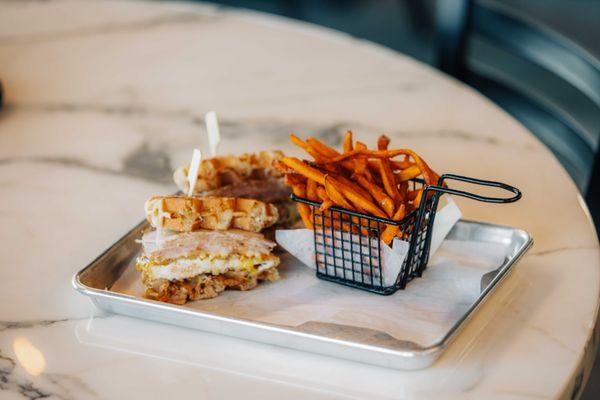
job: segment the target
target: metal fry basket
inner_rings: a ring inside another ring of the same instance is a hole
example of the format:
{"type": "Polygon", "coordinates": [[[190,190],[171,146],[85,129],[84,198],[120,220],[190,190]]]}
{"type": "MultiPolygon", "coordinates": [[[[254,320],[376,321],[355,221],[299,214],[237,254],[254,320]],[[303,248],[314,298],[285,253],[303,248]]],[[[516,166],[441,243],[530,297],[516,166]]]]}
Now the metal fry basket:
{"type": "MultiPolygon", "coordinates": [[[[425,187],[418,209],[413,211],[400,221],[381,218],[333,206],[323,213],[320,208],[321,203],[292,195],[292,200],[312,207],[316,272],[318,278],[383,295],[389,295],[406,286],[413,278],[421,276],[428,263],[434,221],[440,196],[444,194],[451,194],[489,203],[510,203],[521,199],[521,192],[516,188],[503,183],[483,180],[450,174],[440,176],[438,184],[425,187]],[[398,275],[394,283],[390,285],[385,283],[380,235],[388,225],[398,226],[400,235],[408,244],[409,248],[398,275]],[[497,187],[513,193],[512,197],[503,198],[483,196],[468,192],[444,187],[444,181],[455,180],[482,186],[497,187]]],[[[418,178],[411,181],[412,189],[418,189],[424,186],[424,182],[418,178]]]]}

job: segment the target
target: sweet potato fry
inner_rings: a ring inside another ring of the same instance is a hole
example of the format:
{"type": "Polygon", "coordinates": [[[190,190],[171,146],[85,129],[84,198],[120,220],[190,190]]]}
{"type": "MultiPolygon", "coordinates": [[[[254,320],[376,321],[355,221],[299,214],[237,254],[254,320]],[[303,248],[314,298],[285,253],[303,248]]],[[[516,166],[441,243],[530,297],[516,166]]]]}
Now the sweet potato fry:
{"type": "MultiPolygon", "coordinates": [[[[400,182],[398,185],[398,189],[402,199],[403,199],[403,203],[407,201],[408,191],[408,182],[406,181],[404,182],[400,182]]],[[[397,174],[396,177],[397,179],[397,174]]]]}
{"type": "MultiPolygon", "coordinates": [[[[357,174],[364,175],[369,179],[373,179],[372,178],[371,174],[368,168],[368,160],[364,159],[355,159],[357,160],[353,160],[354,167],[353,172],[357,174]]],[[[367,146],[364,143],[357,141],[356,145],[356,149],[365,150],[367,150],[367,146]]]]}
{"type": "Polygon", "coordinates": [[[323,212],[327,211],[330,207],[334,205],[333,201],[330,198],[327,194],[325,188],[321,186],[318,186],[316,191],[319,198],[321,202],[320,211],[323,212]]]}
{"type": "Polygon", "coordinates": [[[326,163],[335,163],[357,158],[372,158],[383,159],[392,158],[401,155],[409,155],[414,159],[415,163],[422,171],[426,183],[431,184],[437,184],[438,177],[430,168],[414,151],[407,149],[385,150],[368,150],[354,149],[353,151],[334,157],[328,159],[326,163]]]}
{"type": "Polygon", "coordinates": [[[390,140],[386,135],[381,135],[378,139],[377,144],[378,150],[387,150],[390,140]]]}
{"type": "MultiPolygon", "coordinates": [[[[325,163],[327,160],[327,156],[323,155],[319,151],[309,144],[303,141],[292,133],[290,136],[291,141],[295,144],[303,149],[309,154],[310,154],[317,163],[325,163]]],[[[323,166],[329,170],[335,170],[334,166],[330,164],[323,166]]]]}
{"type": "Polygon", "coordinates": [[[313,201],[318,201],[317,189],[318,183],[312,179],[308,179],[306,185],[306,198],[313,201]]]}
{"type": "Polygon", "coordinates": [[[418,194],[420,190],[416,189],[418,190],[409,190],[407,193],[407,200],[412,201],[414,201],[418,194]]]}
{"type": "Polygon", "coordinates": [[[283,157],[280,161],[290,168],[309,179],[311,179],[317,182],[322,185],[326,184],[325,183],[325,173],[319,170],[296,158],[292,157],[283,157]]]}
{"type": "Polygon", "coordinates": [[[419,207],[421,202],[421,200],[423,193],[423,188],[419,189],[415,198],[413,201],[413,206],[414,204],[415,209],[419,207]]]}
{"type": "Polygon", "coordinates": [[[292,187],[293,185],[302,184],[306,184],[307,179],[303,176],[294,172],[292,173],[286,174],[284,177],[284,181],[285,185],[292,187]]]}
{"type": "Polygon", "coordinates": [[[370,201],[373,199],[369,191],[364,189],[359,185],[353,182],[349,179],[337,174],[329,174],[344,185],[349,188],[351,188],[362,195],[362,196],[370,201]]]}
{"type": "Polygon", "coordinates": [[[353,150],[353,135],[351,131],[349,129],[346,134],[344,138],[342,146],[343,150],[344,153],[349,152],[353,150]]]}
{"type": "Polygon", "coordinates": [[[414,165],[410,167],[401,171],[397,176],[399,182],[404,182],[417,177],[422,173],[418,166],[414,165]]]}
{"type": "Polygon", "coordinates": [[[320,153],[325,156],[330,157],[335,157],[340,155],[340,153],[323,143],[316,139],[311,137],[312,138],[308,138],[306,142],[320,153]]]}
{"type": "Polygon", "coordinates": [[[394,210],[394,204],[392,199],[386,194],[384,190],[369,180],[366,176],[362,175],[356,175],[354,177],[360,186],[367,190],[376,201],[379,206],[385,211],[388,217],[392,217],[394,210]]]}
{"type": "MultiPolygon", "coordinates": [[[[313,211],[312,207],[298,203],[298,208],[306,226],[310,227],[314,217],[326,228],[359,231],[351,222],[360,222],[358,217],[331,210],[333,206],[339,207],[383,218],[389,218],[398,221],[419,207],[425,187],[437,183],[440,177],[411,149],[389,149],[390,141],[385,135],[378,137],[377,150],[369,150],[365,144],[359,141],[353,142],[353,133],[349,130],[344,137],[342,144],[343,154],[312,137],[304,141],[292,134],[291,140],[313,157],[315,161],[305,161],[292,157],[285,157],[272,165],[284,175],[286,185],[291,186],[294,193],[298,196],[321,202],[321,206],[313,211]],[[421,175],[424,182],[424,188],[409,190],[409,181],[421,175]]],[[[387,225],[381,233],[381,239],[390,244],[394,237],[406,238],[406,233],[401,232],[399,226],[387,225]]],[[[371,235],[367,228],[363,228],[363,234],[371,235]]]]}
{"type": "MultiPolygon", "coordinates": [[[[381,235],[381,240],[385,243],[389,245],[392,241],[395,236],[399,233],[400,227],[396,225],[387,225],[382,234],[381,235]]],[[[405,205],[401,204],[398,209],[394,214],[392,218],[395,221],[400,221],[404,218],[406,214],[405,210],[405,205]]]]}
{"type": "Polygon", "coordinates": [[[402,199],[398,190],[395,178],[392,171],[389,165],[385,159],[380,159],[376,161],[379,163],[379,171],[383,185],[387,194],[393,200],[396,205],[402,202],[402,199]]]}
{"type": "Polygon", "coordinates": [[[399,170],[404,170],[416,164],[414,163],[409,161],[409,157],[405,156],[404,160],[390,160],[391,166],[394,171],[399,170]]]}
{"type": "Polygon", "coordinates": [[[386,218],[386,214],[375,204],[368,198],[364,197],[362,194],[356,191],[350,187],[346,187],[339,181],[332,177],[331,180],[332,185],[339,191],[344,193],[348,200],[357,208],[362,211],[375,216],[382,218],[386,218]]]}
{"type": "MultiPolygon", "coordinates": [[[[297,203],[297,208],[301,218],[306,228],[313,229],[313,225],[311,209],[309,205],[301,203],[297,203]]],[[[297,197],[304,198],[306,195],[306,186],[302,184],[296,184],[292,186],[292,191],[297,197]]]]}
{"type": "Polygon", "coordinates": [[[274,160],[272,164],[273,168],[280,172],[286,176],[289,174],[293,174],[296,172],[295,171],[284,164],[279,160],[274,160]]]}
{"type": "Polygon", "coordinates": [[[333,183],[333,179],[328,176],[325,179],[324,187],[327,195],[333,203],[341,207],[351,210],[356,210],[345,197],[335,184],[333,183]]]}

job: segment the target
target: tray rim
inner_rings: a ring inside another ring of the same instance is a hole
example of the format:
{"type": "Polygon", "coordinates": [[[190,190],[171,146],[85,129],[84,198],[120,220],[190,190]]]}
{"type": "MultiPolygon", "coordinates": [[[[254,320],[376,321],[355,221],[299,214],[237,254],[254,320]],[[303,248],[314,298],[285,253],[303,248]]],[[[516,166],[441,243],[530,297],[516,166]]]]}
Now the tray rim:
{"type": "MultiPolygon", "coordinates": [[[[196,318],[200,317],[211,321],[242,326],[278,334],[291,335],[299,338],[353,348],[406,359],[413,359],[419,357],[433,357],[426,365],[416,368],[400,367],[396,369],[415,369],[427,367],[435,361],[438,355],[450,345],[491,295],[507,277],[514,267],[532,246],[534,241],[531,235],[525,230],[504,225],[461,219],[458,223],[510,230],[522,236],[526,239],[524,243],[510,260],[505,260],[498,268],[498,273],[465,312],[437,342],[424,346],[415,343],[416,348],[408,349],[396,349],[325,336],[296,330],[292,327],[281,326],[274,324],[224,316],[192,309],[186,307],[148,299],[144,299],[104,289],[94,288],[83,283],[80,278],[87,270],[92,268],[98,263],[114,248],[121,244],[129,235],[147,225],[147,221],[143,220],[128,231],[86,266],[74,274],[71,280],[73,288],[82,294],[90,298],[97,307],[111,313],[138,318],[132,315],[108,309],[96,300],[116,300],[122,303],[145,307],[149,307],[165,312],[172,312],[189,315],[196,318]]],[[[149,320],[192,329],[200,330],[214,334],[220,334],[267,344],[284,346],[299,351],[305,351],[328,356],[337,357],[359,362],[356,358],[348,358],[327,353],[302,349],[292,346],[287,346],[238,335],[217,332],[213,330],[197,328],[185,325],[141,317],[137,319],[149,320]]],[[[366,361],[361,362],[387,367],[396,368],[391,365],[366,361]]]]}

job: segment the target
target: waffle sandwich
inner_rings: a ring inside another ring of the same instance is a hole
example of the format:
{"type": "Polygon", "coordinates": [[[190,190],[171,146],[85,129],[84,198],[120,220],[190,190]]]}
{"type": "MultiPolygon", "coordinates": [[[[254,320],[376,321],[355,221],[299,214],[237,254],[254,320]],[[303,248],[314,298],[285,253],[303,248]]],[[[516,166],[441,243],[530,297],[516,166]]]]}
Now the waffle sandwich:
{"type": "Polygon", "coordinates": [[[263,236],[260,231],[275,224],[278,216],[277,209],[271,204],[252,199],[217,197],[155,196],[146,201],[146,216],[154,230],[145,233],[142,239],[143,251],[136,261],[136,267],[142,274],[142,281],[146,288],[146,297],[157,300],[177,304],[184,304],[189,301],[213,298],[226,289],[248,290],[256,287],[259,281],[276,281],[279,276],[276,268],[279,264],[279,258],[271,253],[276,244],[263,236]]]}
{"type": "MultiPolygon", "coordinates": [[[[290,200],[290,189],[284,184],[282,173],[273,167],[273,162],[281,159],[284,155],[279,151],[262,151],[257,153],[248,153],[237,156],[224,156],[207,159],[202,161],[198,170],[197,179],[193,193],[197,196],[207,196],[230,197],[253,199],[272,204],[278,209],[278,227],[290,227],[300,219],[290,200]]],[[[189,185],[188,177],[189,169],[188,164],[178,168],[174,173],[173,178],[175,183],[182,192],[188,193],[189,185]]]]}

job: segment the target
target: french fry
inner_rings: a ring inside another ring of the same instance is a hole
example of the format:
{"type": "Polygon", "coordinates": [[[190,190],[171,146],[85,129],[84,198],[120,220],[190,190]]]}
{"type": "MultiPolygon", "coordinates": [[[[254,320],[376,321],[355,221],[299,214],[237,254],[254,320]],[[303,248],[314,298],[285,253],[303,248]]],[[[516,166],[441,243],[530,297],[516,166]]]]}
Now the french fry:
{"type": "MultiPolygon", "coordinates": [[[[306,228],[313,229],[312,215],[310,206],[302,203],[298,203],[297,206],[298,212],[306,228]]],[[[306,195],[306,186],[302,184],[296,184],[292,186],[292,191],[297,197],[304,198],[306,195]]]]}
{"type": "MultiPolygon", "coordinates": [[[[332,165],[328,161],[330,158],[340,156],[340,153],[314,138],[308,138],[307,143],[312,149],[321,155],[318,161],[315,159],[318,163],[322,164],[325,169],[328,165],[332,165]]],[[[355,167],[355,162],[351,160],[350,161],[342,162],[341,161],[340,166],[350,171],[354,171],[355,167]]]]}
{"type": "MultiPolygon", "coordinates": [[[[298,209],[306,226],[312,228],[312,219],[317,217],[322,225],[335,229],[359,231],[351,222],[358,224],[360,218],[329,209],[334,206],[382,218],[389,218],[398,221],[419,207],[425,187],[437,183],[440,177],[411,149],[389,149],[390,139],[382,134],[377,141],[377,150],[371,150],[364,144],[359,141],[353,142],[353,132],[349,131],[345,134],[342,144],[343,154],[314,138],[309,138],[305,141],[292,134],[290,140],[313,157],[315,161],[305,161],[292,157],[284,157],[272,165],[285,176],[285,184],[292,187],[295,196],[321,202],[320,207],[315,209],[305,204],[299,203],[298,209]],[[409,190],[409,181],[419,176],[423,178],[424,188],[409,190]]],[[[401,232],[399,226],[387,225],[381,234],[381,239],[389,245],[395,236],[406,240],[406,233],[401,232]]],[[[362,234],[371,235],[367,228],[363,228],[362,234]]]]}
{"type": "Polygon", "coordinates": [[[414,201],[418,194],[420,190],[416,189],[418,190],[409,190],[407,193],[407,200],[412,201],[414,201]]]}
{"type": "MultiPolygon", "coordinates": [[[[291,141],[295,144],[303,149],[313,157],[316,162],[326,163],[327,156],[323,155],[319,151],[309,144],[304,142],[299,138],[292,133],[290,136],[291,141]]],[[[339,168],[332,164],[324,164],[323,168],[330,172],[339,172],[339,168]]]]}
{"type": "Polygon", "coordinates": [[[386,215],[378,206],[371,202],[371,200],[363,196],[363,195],[351,188],[344,189],[343,184],[342,184],[334,178],[331,178],[332,184],[338,191],[343,192],[349,201],[357,208],[362,211],[375,216],[382,218],[386,218],[386,215]]]}
{"type": "Polygon", "coordinates": [[[296,158],[292,157],[283,157],[280,161],[290,168],[309,179],[311,179],[317,182],[322,185],[326,184],[325,183],[325,174],[321,171],[296,158]]]}
{"type": "MultiPolygon", "coordinates": [[[[382,234],[381,235],[381,240],[385,243],[389,245],[392,241],[395,236],[399,233],[400,227],[396,225],[387,225],[382,234]]],[[[405,205],[401,204],[397,211],[394,214],[392,218],[395,221],[400,221],[404,218],[406,214],[405,210],[405,205]]]]}
{"type": "Polygon", "coordinates": [[[313,201],[318,201],[317,189],[318,183],[312,179],[308,179],[306,185],[306,198],[313,201]]]}
{"type": "Polygon", "coordinates": [[[387,150],[390,140],[386,135],[381,135],[378,139],[377,144],[378,150],[387,150]]]}
{"type": "MultiPolygon", "coordinates": [[[[358,159],[354,161],[355,171],[358,174],[365,175],[368,179],[372,179],[371,173],[370,172],[368,168],[368,160],[364,159],[358,159]]],[[[368,148],[367,147],[364,143],[357,141],[356,146],[357,149],[365,150],[368,148]]]]}
{"type": "Polygon", "coordinates": [[[330,207],[334,205],[333,201],[330,199],[326,192],[325,188],[321,186],[318,186],[316,191],[318,196],[321,201],[320,211],[323,212],[327,211],[330,207]]]}
{"type": "Polygon", "coordinates": [[[335,204],[347,209],[356,210],[350,203],[343,195],[332,181],[334,180],[330,177],[328,175],[325,179],[324,187],[327,195],[335,204]]]}
{"type": "Polygon", "coordinates": [[[291,187],[294,185],[302,184],[306,184],[307,180],[304,176],[301,175],[294,172],[292,173],[286,174],[284,177],[284,184],[291,187]]]}
{"type": "Polygon", "coordinates": [[[353,182],[349,179],[343,176],[335,174],[329,174],[337,180],[341,181],[341,183],[350,188],[361,194],[364,198],[369,200],[370,201],[373,199],[371,195],[368,190],[363,189],[361,186],[353,182]]]}
{"type": "Polygon", "coordinates": [[[311,138],[308,138],[306,142],[320,153],[325,156],[330,157],[335,157],[340,156],[340,153],[325,144],[314,138],[310,137],[311,138]]]}
{"type": "Polygon", "coordinates": [[[416,210],[420,205],[423,192],[423,188],[419,189],[415,198],[413,201],[413,204],[416,210]]]}
{"type": "Polygon", "coordinates": [[[362,175],[356,175],[354,177],[360,186],[367,190],[376,201],[379,206],[385,211],[388,217],[392,217],[394,210],[394,203],[392,199],[386,194],[384,190],[369,180],[366,176],[362,175]]]}
{"type": "Polygon", "coordinates": [[[340,162],[351,159],[360,158],[367,158],[386,159],[395,157],[401,155],[409,155],[414,159],[415,163],[422,171],[426,183],[431,184],[437,184],[439,176],[431,170],[427,164],[413,151],[408,149],[384,150],[370,150],[354,149],[353,151],[328,159],[326,163],[330,164],[340,162]]]}
{"type": "Polygon", "coordinates": [[[408,160],[408,155],[407,157],[406,155],[404,160],[390,160],[391,165],[393,170],[395,171],[400,170],[404,170],[416,164],[408,160]]]}
{"type": "Polygon", "coordinates": [[[344,138],[342,146],[343,150],[344,153],[349,152],[353,150],[353,135],[351,131],[349,129],[346,134],[344,138]]]}
{"type": "Polygon", "coordinates": [[[404,182],[417,177],[422,173],[418,166],[417,165],[413,165],[413,166],[403,170],[397,175],[399,182],[404,182]]]}
{"type": "Polygon", "coordinates": [[[379,170],[382,182],[385,189],[389,197],[391,197],[395,204],[401,203],[403,199],[401,198],[394,175],[387,161],[388,160],[380,159],[376,161],[379,163],[379,170]]]}
{"type": "MultiPolygon", "coordinates": [[[[408,182],[406,181],[404,182],[400,182],[398,185],[398,189],[403,200],[405,202],[407,201],[408,191],[408,182]]],[[[397,179],[397,174],[396,177],[397,179]]]]}

